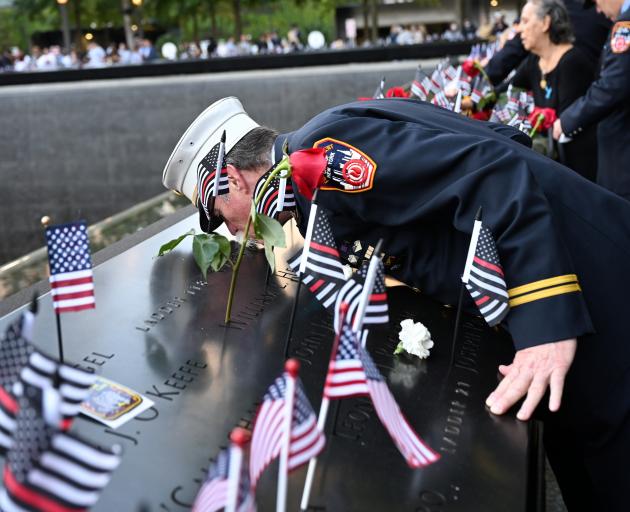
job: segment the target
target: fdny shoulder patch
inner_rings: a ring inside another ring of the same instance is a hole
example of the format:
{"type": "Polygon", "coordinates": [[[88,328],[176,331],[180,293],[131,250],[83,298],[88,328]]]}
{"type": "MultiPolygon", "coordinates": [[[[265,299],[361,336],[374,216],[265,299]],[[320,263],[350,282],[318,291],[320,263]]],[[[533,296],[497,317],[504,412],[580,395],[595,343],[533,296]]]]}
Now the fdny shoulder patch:
{"type": "Polygon", "coordinates": [[[630,47],[630,21],[623,21],[621,22],[617,22],[613,28],[612,32],[611,43],[611,48],[614,54],[625,53],[630,47]]]}
{"type": "Polygon", "coordinates": [[[320,188],[324,190],[337,190],[348,193],[357,193],[366,191],[372,188],[377,165],[368,155],[347,143],[331,138],[324,138],[314,143],[313,147],[326,149],[327,165],[325,172],[325,182],[320,188]]]}

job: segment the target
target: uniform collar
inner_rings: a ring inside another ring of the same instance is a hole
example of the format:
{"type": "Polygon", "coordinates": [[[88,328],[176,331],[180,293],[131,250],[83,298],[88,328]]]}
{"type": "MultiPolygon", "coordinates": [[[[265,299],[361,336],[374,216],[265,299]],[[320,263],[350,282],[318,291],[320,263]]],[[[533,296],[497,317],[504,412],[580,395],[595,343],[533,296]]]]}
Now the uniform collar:
{"type": "Polygon", "coordinates": [[[620,15],[621,15],[627,12],[630,8],[630,0],[625,0],[622,6],[620,11],[620,15]]]}

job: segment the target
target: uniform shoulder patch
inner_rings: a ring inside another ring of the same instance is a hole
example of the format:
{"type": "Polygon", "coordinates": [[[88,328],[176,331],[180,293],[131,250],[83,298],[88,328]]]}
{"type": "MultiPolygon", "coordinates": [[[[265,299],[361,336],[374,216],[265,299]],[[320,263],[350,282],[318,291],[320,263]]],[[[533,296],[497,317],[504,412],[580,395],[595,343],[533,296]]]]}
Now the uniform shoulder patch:
{"type": "Polygon", "coordinates": [[[630,21],[622,21],[616,23],[612,29],[611,44],[611,49],[615,54],[624,53],[630,49],[630,21]]]}
{"type": "Polygon", "coordinates": [[[337,190],[348,193],[357,193],[366,191],[372,188],[377,165],[367,154],[345,142],[331,138],[324,138],[314,143],[313,147],[322,148],[326,151],[327,165],[325,172],[325,182],[320,188],[324,190],[337,190]]]}

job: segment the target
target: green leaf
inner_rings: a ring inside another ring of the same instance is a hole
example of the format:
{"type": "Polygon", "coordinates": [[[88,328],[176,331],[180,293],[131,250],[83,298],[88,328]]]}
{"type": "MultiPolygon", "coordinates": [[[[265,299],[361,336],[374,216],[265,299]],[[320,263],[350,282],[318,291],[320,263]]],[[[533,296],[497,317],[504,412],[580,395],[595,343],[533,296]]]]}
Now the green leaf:
{"type": "Polygon", "coordinates": [[[403,346],[402,342],[399,342],[394,352],[392,353],[395,355],[401,354],[401,353],[405,352],[405,349],[403,347],[403,346]]]}
{"type": "Polygon", "coordinates": [[[273,249],[273,246],[269,245],[265,243],[264,247],[265,249],[265,255],[269,264],[272,273],[275,272],[275,257],[273,249]]]}
{"type": "Polygon", "coordinates": [[[277,247],[286,247],[286,243],[285,234],[280,223],[277,221],[263,214],[258,214],[255,219],[254,224],[254,229],[257,237],[264,241],[265,246],[269,245],[277,247]]]}
{"type": "Polygon", "coordinates": [[[199,235],[195,235],[193,239],[193,254],[196,262],[203,274],[205,280],[207,280],[207,271],[220,250],[220,246],[218,242],[214,240],[209,236],[205,234],[201,234],[199,235]]]}
{"type": "Polygon", "coordinates": [[[195,231],[196,230],[192,229],[187,232],[179,237],[168,242],[162,245],[159,250],[158,256],[162,256],[167,253],[171,251],[185,239],[188,236],[194,235],[195,231]]]}
{"type": "Polygon", "coordinates": [[[214,240],[219,244],[220,248],[220,253],[224,256],[226,260],[230,259],[232,251],[232,247],[230,242],[225,236],[219,235],[215,233],[214,236],[214,240]]]}

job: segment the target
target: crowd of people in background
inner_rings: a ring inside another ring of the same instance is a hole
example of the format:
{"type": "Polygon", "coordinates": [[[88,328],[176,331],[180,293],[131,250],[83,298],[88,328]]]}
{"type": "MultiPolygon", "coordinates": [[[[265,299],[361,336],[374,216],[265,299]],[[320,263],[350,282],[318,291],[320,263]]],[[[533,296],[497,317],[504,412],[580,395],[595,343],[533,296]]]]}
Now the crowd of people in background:
{"type": "MultiPolygon", "coordinates": [[[[280,36],[277,31],[267,32],[256,38],[249,34],[243,34],[238,40],[232,37],[215,41],[212,37],[199,41],[190,41],[178,43],[176,56],[167,57],[160,54],[152,41],[147,38],[139,38],[134,41],[134,47],[130,48],[123,42],[116,42],[103,46],[94,40],[88,42],[84,51],[78,51],[74,48],[65,53],[59,45],[52,45],[48,47],[32,46],[28,53],[17,47],[2,51],[0,57],[0,72],[48,71],[68,69],[97,68],[112,66],[139,65],[166,58],[173,60],[188,60],[271,54],[286,54],[324,48],[312,48],[297,24],[293,25],[284,37],[280,36]]],[[[478,28],[469,20],[464,20],[461,27],[456,23],[452,23],[444,30],[430,30],[424,25],[394,25],[390,28],[389,35],[373,43],[367,39],[360,43],[351,38],[339,38],[330,42],[325,48],[335,50],[358,47],[419,44],[443,41],[455,42],[478,39],[490,39],[505,31],[508,27],[503,14],[496,13],[493,22],[478,28]]]]}

